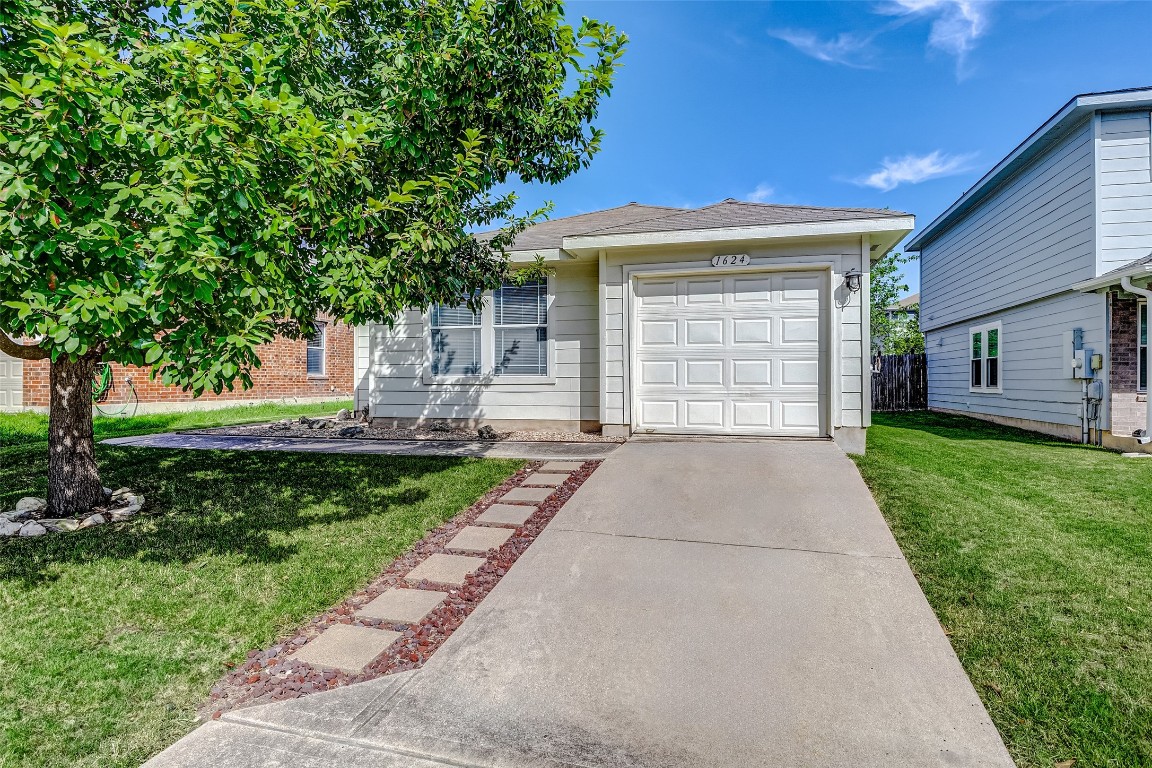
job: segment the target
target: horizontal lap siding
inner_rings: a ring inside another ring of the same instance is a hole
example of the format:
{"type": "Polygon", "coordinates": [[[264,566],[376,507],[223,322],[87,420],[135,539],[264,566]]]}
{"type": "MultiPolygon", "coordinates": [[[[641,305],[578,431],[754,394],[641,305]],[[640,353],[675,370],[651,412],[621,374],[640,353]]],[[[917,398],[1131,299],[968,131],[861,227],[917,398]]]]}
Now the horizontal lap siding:
{"type": "Polygon", "coordinates": [[[958,223],[924,248],[921,254],[922,324],[925,329],[940,328],[1065,291],[1072,283],[1094,276],[1096,263],[1094,252],[1094,152],[1092,123],[1089,119],[1022,171],[1013,177],[958,223]]]}
{"type": "Polygon", "coordinates": [[[1148,111],[1101,115],[1099,130],[1100,196],[1100,273],[1107,272],[1131,261],[1152,255],[1152,118],[1148,111]]]}
{"type": "Polygon", "coordinates": [[[969,392],[970,360],[968,322],[927,332],[929,408],[1028,419],[1055,424],[1075,426],[1080,424],[1081,382],[1068,377],[1067,354],[1063,348],[1063,333],[1078,327],[1084,329],[1084,344],[1098,353],[1106,353],[1105,300],[1098,294],[1067,293],[980,318],[979,323],[1000,321],[1002,325],[1000,341],[1002,395],[969,392]]]}
{"type": "Polygon", "coordinates": [[[372,418],[428,419],[597,421],[599,416],[599,338],[597,315],[597,265],[559,263],[555,269],[553,298],[550,307],[550,331],[555,341],[555,383],[425,384],[422,378],[428,352],[422,314],[408,311],[392,330],[380,325],[371,326],[371,379],[370,408],[372,418]]]}

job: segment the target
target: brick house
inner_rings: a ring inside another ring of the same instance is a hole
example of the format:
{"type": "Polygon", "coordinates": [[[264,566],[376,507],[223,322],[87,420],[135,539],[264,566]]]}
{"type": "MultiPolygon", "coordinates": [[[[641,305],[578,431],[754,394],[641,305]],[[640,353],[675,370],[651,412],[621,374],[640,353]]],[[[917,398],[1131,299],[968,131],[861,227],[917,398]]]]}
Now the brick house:
{"type": "MultiPolygon", "coordinates": [[[[316,333],[306,341],[280,337],[258,349],[263,366],[252,372],[253,388],[226,390],[218,395],[208,392],[197,398],[177,387],[167,386],[151,378],[149,368],[110,363],[111,387],[103,401],[112,408],[134,399],[138,400],[137,412],[198,409],[270,401],[313,402],[352,398],[354,391],[354,328],[336,322],[320,321],[316,333]]],[[[47,360],[21,361],[0,353],[0,410],[47,410],[49,403],[49,364],[47,360]]]]}

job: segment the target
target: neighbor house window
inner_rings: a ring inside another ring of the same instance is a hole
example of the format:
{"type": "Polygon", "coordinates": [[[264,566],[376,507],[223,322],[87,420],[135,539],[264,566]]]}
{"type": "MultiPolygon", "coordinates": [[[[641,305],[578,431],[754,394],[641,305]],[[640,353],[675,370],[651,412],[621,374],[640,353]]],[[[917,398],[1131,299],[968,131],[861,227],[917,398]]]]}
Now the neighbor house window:
{"type": "Polygon", "coordinates": [[[434,376],[469,375],[479,375],[482,369],[481,354],[481,315],[474,312],[465,302],[454,306],[439,304],[433,307],[430,318],[431,338],[431,371],[434,376]]]}
{"type": "Polygon", "coordinates": [[[495,375],[526,375],[543,376],[548,374],[547,323],[547,287],[545,282],[540,281],[518,285],[506,284],[493,293],[494,371],[495,375]]]}
{"type": "Polygon", "coordinates": [[[313,327],[313,334],[307,338],[306,361],[307,375],[320,376],[325,375],[326,322],[316,322],[313,327]]]}
{"type": "Polygon", "coordinates": [[[1137,380],[1137,390],[1143,392],[1147,392],[1147,370],[1148,336],[1147,304],[1141,301],[1138,306],[1138,350],[1137,363],[1138,367],[1137,380]]]}
{"type": "Polygon", "coordinates": [[[1001,341],[1001,327],[999,323],[995,323],[969,329],[970,371],[970,390],[985,392],[1002,392],[1000,379],[1001,341]]]}

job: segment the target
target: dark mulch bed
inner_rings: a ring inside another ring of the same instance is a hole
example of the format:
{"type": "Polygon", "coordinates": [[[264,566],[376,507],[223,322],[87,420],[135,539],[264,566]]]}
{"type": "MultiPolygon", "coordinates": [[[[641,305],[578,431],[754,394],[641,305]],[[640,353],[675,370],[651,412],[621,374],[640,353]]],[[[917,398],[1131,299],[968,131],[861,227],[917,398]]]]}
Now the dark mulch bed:
{"type": "Polygon", "coordinates": [[[543,462],[532,462],[466,510],[428,534],[408,552],[397,559],[372,583],[306,625],[297,634],[263,650],[250,651],[246,660],[215,685],[199,713],[206,718],[218,718],[223,712],[240,707],[286,700],[421,667],[485,597],[601,462],[588,461],[540,504],[536,513],[498,550],[489,554],[487,562],[467,578],[463,586],[445,585],[424,581],[413,587],[402,578],[431,554],[450,551],[446,545],[461,529],[469,525],[506,492],[521,485],[543,462]],[[336,624],[350,624],[402,632],[402,636],[358,675],[337,670],[317,667],[293,659],[291,654],[326,628],[336,624]],[[433,589],[450,593],[447,598],[418,624],[395,624],[356,615],[355,611],[391,587],[433,589]]]}

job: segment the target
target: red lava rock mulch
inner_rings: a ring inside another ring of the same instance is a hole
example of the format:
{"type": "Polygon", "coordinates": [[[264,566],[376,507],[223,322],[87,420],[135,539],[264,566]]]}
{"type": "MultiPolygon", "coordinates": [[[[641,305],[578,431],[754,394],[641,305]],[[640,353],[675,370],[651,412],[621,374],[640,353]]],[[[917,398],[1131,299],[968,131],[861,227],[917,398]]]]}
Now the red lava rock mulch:
{"type": "Polygon", "coordinates": [[[523,484],[544,462],[531,462],[472,506],[432,531],[406,553],[398,558],[371,584],[305,625],[298,633],[266,649],[250,651],[245,661],[214,685],[199,713],[206,718],[216,718],[232,708],[285,700],[420,667],[462,623],[601,462],[588,460],[554,491],[504,545],[488,553],[486,563],[467,577],[463,587],[423,581],[414,586],[404,580],[405,575],[433,553],[454,552],[445,545],[463,528],[474,523],[475,519],[494,503],[514,503],[500,500],[502,495],[523,484]],[[336,624],[350,624],[402,632],[402,636],[357,675],[296,660],[290,655],[325,629],[336,624]],[[432,589],[449,593],[448,597],[417,624],[397,624],[357,615],[355,611],[391,587],[432,589]]]}

